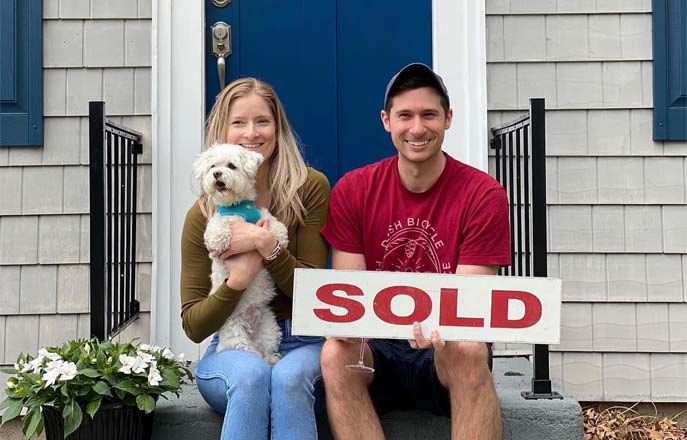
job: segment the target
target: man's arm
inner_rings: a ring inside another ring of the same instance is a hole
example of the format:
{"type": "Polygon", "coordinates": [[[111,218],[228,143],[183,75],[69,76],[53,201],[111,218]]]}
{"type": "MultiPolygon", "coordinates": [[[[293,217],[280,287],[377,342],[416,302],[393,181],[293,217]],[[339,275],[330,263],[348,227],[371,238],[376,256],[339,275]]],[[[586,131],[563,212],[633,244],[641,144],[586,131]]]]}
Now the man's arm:
{"type": "Polygon", "coordinates": [[[366,266],[364,256],[363,254],[350,253],[342,251],[332,248],[332,269],[351,270],[366,270],[366,266]]]}
{"type": "Polygon", "coordinates": [[[456,274],[463,275],[496,275],[499,269],[499,265],[490,265],[486,266],[478,265],[458,265],[457,267],[456,274]]]}

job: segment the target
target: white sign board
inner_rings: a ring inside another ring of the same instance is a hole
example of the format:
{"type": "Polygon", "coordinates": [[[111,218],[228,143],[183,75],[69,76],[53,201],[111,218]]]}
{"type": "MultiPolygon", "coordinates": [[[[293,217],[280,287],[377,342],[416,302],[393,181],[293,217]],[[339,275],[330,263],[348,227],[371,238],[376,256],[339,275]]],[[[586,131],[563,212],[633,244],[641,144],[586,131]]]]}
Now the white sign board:
{"type": "Polygon", "coordinates": [[[444,340],[555,344],[560,341],[561,279],[543,278],[370,271],[353,271],[310,269],[295,269],[293,296],[293,335],[412,339],[412,322],[419,321],[427,337],[434,328],[444,340]]]}

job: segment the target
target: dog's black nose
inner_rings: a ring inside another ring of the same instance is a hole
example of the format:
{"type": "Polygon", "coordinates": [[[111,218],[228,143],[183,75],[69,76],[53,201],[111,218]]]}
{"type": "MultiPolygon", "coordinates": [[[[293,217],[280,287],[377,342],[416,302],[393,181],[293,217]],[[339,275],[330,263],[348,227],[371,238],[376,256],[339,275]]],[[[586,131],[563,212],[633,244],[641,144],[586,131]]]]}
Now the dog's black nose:
{"type": "Polygon", "coordinates": [[[219,171],[217,171],[213,173],[213,177],[216,179],[220,177],[221,177],[222,173],[219,171]]]}

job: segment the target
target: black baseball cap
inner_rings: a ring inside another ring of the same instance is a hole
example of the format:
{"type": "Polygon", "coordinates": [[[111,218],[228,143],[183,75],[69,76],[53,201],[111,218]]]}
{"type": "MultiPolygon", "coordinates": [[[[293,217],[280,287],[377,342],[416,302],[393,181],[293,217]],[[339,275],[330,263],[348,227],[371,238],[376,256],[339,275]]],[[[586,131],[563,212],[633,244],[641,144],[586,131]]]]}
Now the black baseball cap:
{"type": "Polygon", "coordinates": [[[450,108],[450,102],[447,89],[441,77],[428,66],[422,63],[411,63],[402,68],[402,69],[391,78],[386,87],[384,99],[384,109],[387,106],[389,99],[397,95],[396,91],[397,85],[408,78],[412,77],[421,78],[429,82],[433,87],[442,97],[446,99],[446,102],[450,108]]]}

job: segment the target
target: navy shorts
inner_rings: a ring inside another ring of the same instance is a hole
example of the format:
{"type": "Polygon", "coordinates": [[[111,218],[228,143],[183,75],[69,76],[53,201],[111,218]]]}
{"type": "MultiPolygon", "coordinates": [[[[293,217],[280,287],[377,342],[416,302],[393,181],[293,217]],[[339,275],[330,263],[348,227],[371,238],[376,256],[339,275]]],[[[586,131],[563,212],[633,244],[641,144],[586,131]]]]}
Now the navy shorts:
{"type": "MultiPolygon", "coordinates": [[[[368,342],[369,346],[372,351],[375,371],[372,383],[370,387],[370,395],[377,411],[381,413],[392,410],[401,410],[420,409],[430,411],[438,415],[451,416],[449,391],[444,388],[439,379],[434,364],[434,349],[417,350],[411,347],[407,340],[373,339],[368,342]]],[[[492,349],[491,344],[487,344],[489,355],[488,360],[490,371],[492,367],[492,349]]]]}

